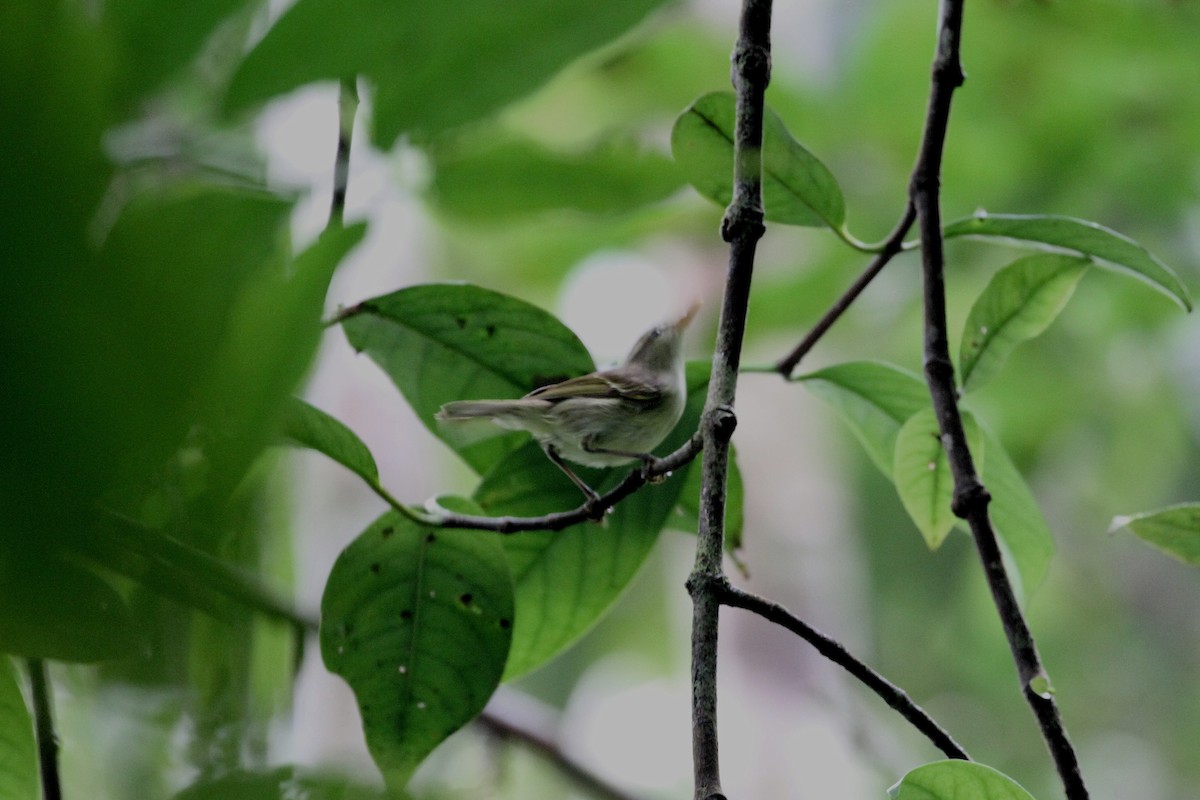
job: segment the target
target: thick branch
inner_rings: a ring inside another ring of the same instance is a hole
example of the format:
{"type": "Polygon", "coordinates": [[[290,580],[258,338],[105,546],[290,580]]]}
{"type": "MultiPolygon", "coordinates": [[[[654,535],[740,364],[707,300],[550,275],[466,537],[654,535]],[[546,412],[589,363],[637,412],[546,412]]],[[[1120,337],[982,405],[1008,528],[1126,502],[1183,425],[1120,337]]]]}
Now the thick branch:
{"type": "Polygon", "coordinates": [[[732,56],[732,80],[737,94],[734,154],[734,196],[722,222],[721,234],[730,245],[729,267],[701,433],[705,437],[696,560],[687,585],[693,601],[692,657],[692,689],[694,796],[697,800],[724,798],[720,783],[717,726],[717,642],[720,605],[716,588],[721,581],[729,449],[729,441],[736,423],[733,410],[757,242],[764,233],[761,177],[764,98],[770,75],[770,28],[772,4],[769,0],[743,0],[738,40],[732,56]]]}
{"type": "Polygon", "coordinates": [[[35,715],[35,727],[42,787],[42,800],[61,800],[62,796],[58,764],[58,753],[59,745],[54,725],[51,690],[44,662],[41,658],[31,658],[26,661],[29,675],[32,699],[35,715]]]}
{"type": "Polygon", "coordinates": [[[932,86],[922,144],[911,182],[910,195],[917,214],[922,248],[925,302],[925,373],[954,479],[953,511],[968,523],[1017,668],[1023,693],[1034,712],[1069,800],[1085,800],[1088,796],[1074,751],[1064,728],[1031,633],[1021,611],[1001,557],[1001,552],[987,510],[990,499],[976,472],[958,409],[953,365],[949,352],[945,302],[944,256],[939,203],[940,169],[953,92],[964,80],[959,56],[964,0],[943,0],[936,58],[933,65],[932,86]]]}
{"type": "Polygon", "coordinates": [[[844,669],[882,699],[932,742],[947,758],[969,760],[970,756],[947,732],[900,688],[849,653],[843,645],[812,627],[780,605],[732,586],[726,582],[719,586],[719,601],[725,605],[748,610],[790,631],[806,641],[823,656],[844,669]]]}
{"type": "Polygon", "coordinates": [[[903,250],[904,239],[916,218],[915,209],[910,200],[903,214],[875,257],[859,277],[833,305],[793,350],[777,362],[775,369],[785,378],[790,377],[800,362],[890,261],[903,250]]]}

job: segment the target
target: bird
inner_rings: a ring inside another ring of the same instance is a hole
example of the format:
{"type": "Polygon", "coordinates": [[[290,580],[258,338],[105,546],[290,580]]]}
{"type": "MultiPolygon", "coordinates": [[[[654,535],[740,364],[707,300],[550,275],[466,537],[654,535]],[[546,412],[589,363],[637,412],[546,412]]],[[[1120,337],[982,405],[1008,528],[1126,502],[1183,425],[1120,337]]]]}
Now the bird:
{"type": "Polygon", "coordinates": [[[445,423],[484,418],[503,428],[530,432],[548,457],[583,493],[590,508],[596,506],[600,496],[568,466],[567,461],[590,467],[618,466],[640,460],[648,471],[660,461],[650,452],[668,436],[681,418],[686,401],[683,349],[683,334],[700,306],[694,303],[681,317],[653,326],[638,339],[621,365],[537,388],[518,399],[468,400],[445,403],[434,416],[445,423]]]}

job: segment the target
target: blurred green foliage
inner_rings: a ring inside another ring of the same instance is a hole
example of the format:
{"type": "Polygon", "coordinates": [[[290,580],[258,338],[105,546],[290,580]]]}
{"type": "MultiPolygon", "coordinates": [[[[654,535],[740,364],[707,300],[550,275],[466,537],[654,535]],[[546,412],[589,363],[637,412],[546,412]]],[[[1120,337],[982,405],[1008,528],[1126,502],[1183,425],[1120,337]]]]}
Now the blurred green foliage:
{"type": "MultiPolygon", "coordinates": [[[[67,746],[68,797],[286,797],[289,785],[317,797],[372,797],[366,789],[272,764],[279,727],[287,720],[301,619],[290,610],[292,548],[288,482],[269,446],[295,422],[290,402],[317,348],[329,278],[366,229],[333,227],[314,243],[295,248],[287,228],[297,197],[265,184],[249,121],[261,103],[312,81],[364,73],[373,105],[372,141],[390,152],[419,154],[432,173],[426,193],[443,274],[545,301],[581,259],[599,250],[679,245],[703,260],[721,261],[717,207],[681,185],[667,149],[673,121],[700,96],[727,88],[732,30],[719,29],[682,3],[567,4],[512,0],[501,16],[479,4],[299,1],[260,39],[267,17],[259,2],[8,0],[0,33],[0,142],[6,154],[1,197],[0,417],[6,429],[0,473],[0,652],[101,665],[54,668],[58,684],[97,704],[91,716],[64,708],[62,724],[101,733],[108,750],[140,754],[105,762],[67,746]]],[[[1105,775],[1104,748],[1122,737],[1145,744],[1162,800],[1185,796],[1200,778],[1192,740],[1200,722],[1198,576],[1125,534],[1105,538],[1111,516],[1197,499],[1200,453],[1195,322],[1154,290],[1090,269],[1051,328],[1010,356],[966,402],[987,435],[984,479],[1024,507],[1036,496],[1058,550],[1028,609],[1085,770],[1105,775]]],[[[988,0],[968,7],[963,53],[969,81],[955,97],[943,179],[945,218],[971,218],[977,210],[1090,218],[1134,238],[1196,287],[1200,149],[1200,4],[1151,0],[1081,4],[988,0]]],[[[1056,791],[966,538],[952,533],[932,556],[873,461],[890,467],[891,447],[861,450],[839,432],[854,456],[839,458],[867,571],[873,661],[984,759],[1044,798],[1056,791]]],[[[786,130],[836,176],[848,231],[865,240],[880,238],[900,215],[924,112],[934,28],[929,3],[897,0],[838,8],[825,23],[825,69],[810,75],[777,63],[768,99],[786,130]]],[[[797,339],[866,263],[828,231],[771,228],[761,250],[750,314],[749,347],[768,350],[797,339]]],[[[902,255],[821,344],[805,371],[852,359],[883,359],[917,372],[921,363],[916,259],[902,255]]],[[[557,702],[603,648],[664,647],[619,606],[616,619],[524,685],[557,702]]],[[[992,244],[948,242],[951,330],[962,330],[977,296],[1010,258],[992,244]]],[[[28,740],[6,732],[0,784],[29,794],[28,740]]],[[[646,493],[636,513],[656,519],[634,538],[647,551],[675,502],[646,493]]],[[[540,467],[489,474],[475,499],[500,509],[497,491],[540,467]]],[[[776,559],[774,533],[746,526],[750,562],[776,559]]],[[[618,584],[537,659],[572,641],[621,590],[618,584]]],[[[26,726],[12,681],[5,677],[6,722],[26,726]]],[[[626,599],[658,604],[666,591],[642,580],[626,599]]],[[[910,735],[881,711],[877,724],[899,739],[910,735]]],[[[777,37],[778,50],[813,45],[777,37]]],[[[642,560],[621,567],[622,586],[642,560]]]]}

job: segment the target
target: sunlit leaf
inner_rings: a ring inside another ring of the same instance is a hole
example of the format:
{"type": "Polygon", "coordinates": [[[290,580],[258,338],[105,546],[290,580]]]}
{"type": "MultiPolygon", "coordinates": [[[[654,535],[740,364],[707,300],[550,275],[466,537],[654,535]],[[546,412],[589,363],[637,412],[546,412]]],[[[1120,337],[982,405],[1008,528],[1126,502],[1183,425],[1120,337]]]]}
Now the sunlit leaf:
{"type": "Polygon", "coordinates": [[[998,271],[975,302],[966,321],[960,347],[960,381],[965,391],[979,388],[997,374],[1012,351],[1021,343],[1041,334],[1053,321],[1065,306],[1090,262],[1086,259],[1054,254],[1044,254],[1026,257],[998,271]]]}
{"type": "Polygon", "coordinates": [[[1191,310],[1192,302],[1187,289],[1172,270],[1140,244],[1125,236],[1095,223],[1068,217],[1044,215],[997,215],[980,213],[972,217],[949,223],[944,230],[944,237],[971,236],[998,237],[1075,252],[1096,259],[1100,266],[1116,267],[1120,272],[1135,275],[1174,299],[1187,310],[1191,310]]]}
{"type": "Polygon", "coordinates": [[[379,518],[341,553],[333,567],[322,598],[321,653],[327,668],[347,680],[357,697],[369,750],[391,789],[401,789],[419,763],[444,739],[479,714],[498,684],[509,650],[514,619],[512,579],[499,536],[485,532],[422,527],[393,511],[379,518]]]}
{"type": "Polygon", "coordinates": [[[1186,503],[1135,515],[1118,517],[1113,520],[1113,528],[1127,528],[1140,538],[1186,564],[1200,567],[1200,503],[1186,503]]]}
{"type": "Polygon", "coordinates": [[[914,373],[884,362],[860,361],[839,364],[794,378],[835,409],[863,444],[872,460],[887,477],[892,477],[896,437],[903,424],[917,412],[930,406],[928,390],[924,382],[914,373]]]}
{"type": "Polygon", "coordinates": [[[979,763],[960,760],[945,760],[924,765],[911,771],[894,786],[889,789],[889,796],[894,800],[1034,800],[1033,796],[1011,779],[995,769],[979,763]]]}
{"type": "MultiPolygon", "coordinates": [[[[916,413],[902,426],[896,437],[893,473],[893,479],[900,499],[931,550],[939,547],[951,530],[957,519],[952,512],[953,478],[936,416],[931,406],[916,413]]],[[[985,462],[984,449],[979,428],[972,415],[963,411],[962,422],[977,471],[985,462]]]]}
{"type": "MultiPolygon", "coordinates": [[[[811,153],[792,137],[783,121],[768,108],[764,117],[763,148],[763,201],[766,220],[801,226],[826,226],[836,230],[843,226],[845,214],[845,203],[840,187],[830,171],[811,153]]],[[[735,98],[731,92],[717,92],[702,96],[677,118],[672,133],[672,151],[687,179],[699,193],[723,206],[732,201],[733,151],[735,120],[735,98]]]]}
{"type": "Polygon", "coordinates": [[[298,398],[291,398],[286,408],[282,433],[284,437],[299,445],[320,452],[370,482],[378,481],[378,470],[371,452],[358,436],[342,422],[298,398]]]}
{"type": "MultiPolygon", "coordinates": [[[[588,522],[557,532],[526,532],[503,538],[503,545],[510,562],[516,586],[517,621],[505,679],[519,677],[548,660],[588,631],[612,605],[646,559],[679,499],[685,478],[678,473],[660,484],[646,486],[614,507],[601,523],[588,522]]],[[[489,515],[531,516],[578,507],[583,498],[578,489],[550,462],[536,444],[531,443],[508,456],[486,475],[474,497],[489,515]]],[[[684,415],[674,432],[655,451],[662,456],[678,448],[696,429],[705,399],[708,364],[692,363],[688,371],[689,397],[684,415]]],[[[600,470],[571,466],[593,488],[603,492],[622,478],[631,467],[600,470]]],[[[689,466],[698,470],[698,461],[689,466]]]]}
{"type": "Polygon", "coordinates": [[[580,340],[552,315],[535,306],[500,293],[465,284],[427,284],[408,288],[360,303],[342,315],[342,325],[352,346],[375,361],[392,379],[423,423],[477,471],[484,472],[506,453],[518,446],[525,434],[507,431],[489,423],[440,424],[432,418],[444,403],[456,400],[520,397],[538,386],[593,371],[593,361],[580,340]]]}
{"type": "Polygon", "coordinates": [[[429,195],[441,210],[470,220],[505,220],[558,208],[598,214],[626,211],[665,199],[683,184],[673,160],[629,142],[608,141],[584,152],[559,152],[530,141],[519,140],[475,146],[443,146],[431,150],[434,173],[429,195]]]}
{"type": "Polygon", "coordinates": [[[17,673],[10,658],[0,654],[0,796],[8,800],[37,800],[40,796],[37,754],[31,717],[19,686],[17,673]]]}
{"type": "Polygon", "coordinates": [[[598,5],[577,0],[508,0],[499,14],[492,0],[405,0],[301,0],[288,9],[244,61],[232,82],[227,105],[239,110],[312,82],[365,74],[375,85],[373,121],[375,143],[388,149],[403,132],[431,134],[487,116],[536,89],[572,60],[621,36],[666,0],[612,0],[598,5]]]}

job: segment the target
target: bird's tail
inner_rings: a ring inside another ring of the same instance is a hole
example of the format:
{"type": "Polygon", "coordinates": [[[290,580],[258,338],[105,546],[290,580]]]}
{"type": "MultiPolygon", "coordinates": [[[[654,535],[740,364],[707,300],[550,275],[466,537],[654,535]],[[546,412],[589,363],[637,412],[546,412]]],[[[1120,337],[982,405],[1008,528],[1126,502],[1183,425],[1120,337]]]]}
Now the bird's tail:
{"type": "Polygon", "coordinates": [[[440,420],[456,421],[483,418],[492,419],[539,409],[547,405],[545,401],[519,399],[515,400],[487,400],[450,402],[442,406],[434,417],[440,420]]]}

